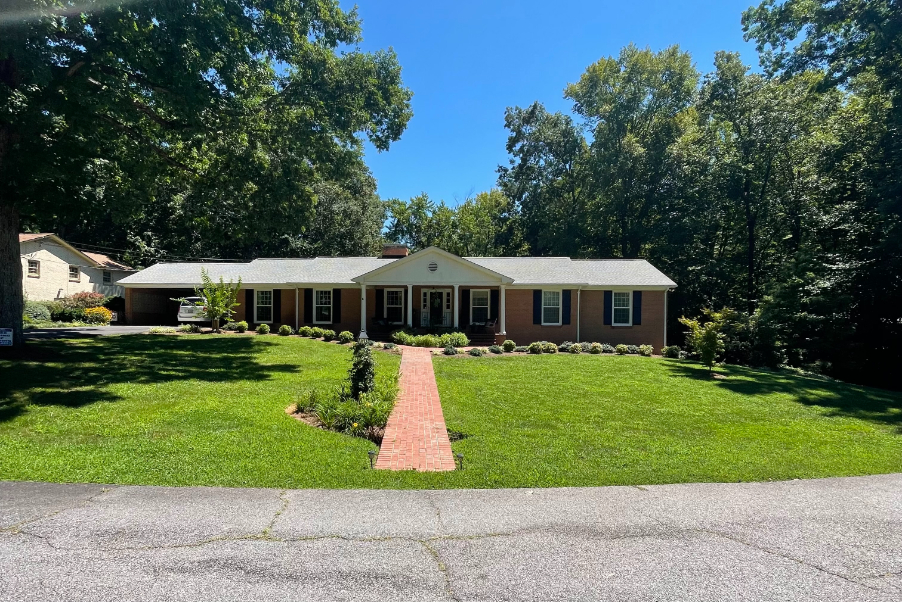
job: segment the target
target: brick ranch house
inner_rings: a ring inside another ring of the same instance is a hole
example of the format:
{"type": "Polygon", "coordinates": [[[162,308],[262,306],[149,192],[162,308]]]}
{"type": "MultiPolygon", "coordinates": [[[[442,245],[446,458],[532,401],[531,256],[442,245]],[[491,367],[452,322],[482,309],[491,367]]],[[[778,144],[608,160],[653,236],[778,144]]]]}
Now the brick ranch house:
{"type": "Polygon", "coordinates": [[[615,344],[652,344],[657,351],[666,344],[667,291],[677,285],[647,261],[639,259],[575,260],[565,257],[459,257],[434,246],[412,254],[403,245],[387,245],[379,257],[320,257],[312,259],[257,259],[247,263],[159,263],[119,281],[125,289],[127,322],[138,325],[171,324],[176,322],[177,304],[170,299],[192,295],[201,278],[201,268],[205,268],[213,279],[243,280],[235,320],[245,320],[252,326],[259,324],[324,327],[338,331],[366,332],[370,338],[385,338],[391,331],[405,327],[430,331],[453,329],[467,331],[476,344],[489,344],[509,338],[524,344],[534,341],[594,341],[615,344]]]}

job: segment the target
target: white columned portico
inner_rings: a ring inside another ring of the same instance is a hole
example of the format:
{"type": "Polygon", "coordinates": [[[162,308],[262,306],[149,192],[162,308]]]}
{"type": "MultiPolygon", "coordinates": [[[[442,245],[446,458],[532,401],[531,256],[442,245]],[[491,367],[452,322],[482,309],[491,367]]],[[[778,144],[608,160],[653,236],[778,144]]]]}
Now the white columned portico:
{"type": "Polygon", "coordinates": [[[453,284],[453,301],[452,305],[453,321],[454,329],[459,329],[459,313],[458,308],[459,284],[453,284]]]}
{"type": "Polygon", "coordinates": [[[413,285],[408,283],[407,288],[408,295],[407,296],[407,308],[406,306],[407,316],[406,321],[408,328],[412,328],[413,324],[413,306],[414,302],[413,295],[413,285]]]}
{"type": "Polygon", "coordinates": [[[499,301],[500,309],[500,334],[506,335],[506,286],[502,283],[499,288],[500,288],[500,297],[499,301]]]}
{"type": "Polygon", "coordinates": [[[368,338],[366,335],[366,314],[367,310],[366,295],[366,285],[363,283],[361,283],[361,308],[360,319],[361,323],[360,330],[361,335],[357,338],[365,339],[363,338],[368,338]]]}

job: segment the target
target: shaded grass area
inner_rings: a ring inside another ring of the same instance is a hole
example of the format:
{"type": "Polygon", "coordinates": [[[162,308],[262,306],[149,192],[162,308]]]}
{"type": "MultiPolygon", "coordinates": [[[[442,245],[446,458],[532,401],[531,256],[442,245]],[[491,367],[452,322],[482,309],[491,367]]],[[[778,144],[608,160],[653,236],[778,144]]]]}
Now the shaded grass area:
{"type": "MultiPolygon", "coordinates": [[[[294,488],[435,488],[548,486],[782,479],[902,471],[902,395],[789,375],[728,368],[726,380],[714,380],[697,364],[635,357],[587,356],[530,356],[486,358],[435,358],[434,365],[454,451],[465,453],[465,470],[438,474],[369,470],[367,452],[377,448],[366,440],[317,429],[285,415],[284,409],[310,388],[339,385],[350,365],[351,353],[347,347],[294,337],[220,335],[159,336],[131,335],[88,339],[28,342],[26,359],[0,363],[0,479],[171,485],[207,485],[294,488]]],[[[378,372],[397,372],[399,357],[376,352],[378,372]]]]}
{"type": "Polygon", "coordinates": [[[727,378],[712,378],[704,367],[690,362],[633,357],[587,356],[504,357],[482,362],[459,358],[436,358],[434,363],[448,429],[462,434],[453,450],[466,454],[468,470],[480,474],[478,486],[564,486],[784,479],[871,474],[902,471],[902,394],[782,373],[751,370],[732,366],[718,371],[727,378]]]}

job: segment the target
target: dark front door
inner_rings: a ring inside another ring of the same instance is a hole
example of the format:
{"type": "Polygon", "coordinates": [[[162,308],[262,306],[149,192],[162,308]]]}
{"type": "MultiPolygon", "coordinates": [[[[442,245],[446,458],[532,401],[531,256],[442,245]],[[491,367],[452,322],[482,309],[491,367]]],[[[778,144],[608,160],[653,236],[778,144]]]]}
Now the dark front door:
{"type": "Polygon", "coordinates": [[[431,291],[429,294],[429,314],[430,318],[429,322],[431,327],[435,327],[442,326],[443,322],[444,302],[444,292],[440,291],[431,291]]]}

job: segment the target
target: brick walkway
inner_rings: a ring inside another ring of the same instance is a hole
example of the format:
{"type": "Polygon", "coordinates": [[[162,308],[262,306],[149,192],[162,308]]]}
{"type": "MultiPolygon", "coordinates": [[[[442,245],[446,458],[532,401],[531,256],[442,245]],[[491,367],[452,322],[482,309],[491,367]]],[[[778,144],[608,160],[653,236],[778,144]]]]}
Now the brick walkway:
{"type": "Polygon", "coordinates": [[[428,348],[402,347],[401,373],[399,385],[400,393],[388,422],[375,467],[379,469],[401,470],[412,469],[423,471],[443,471],[454,470],[455,465],[440,402],[432,364],[432,357],[428,348]]]}

